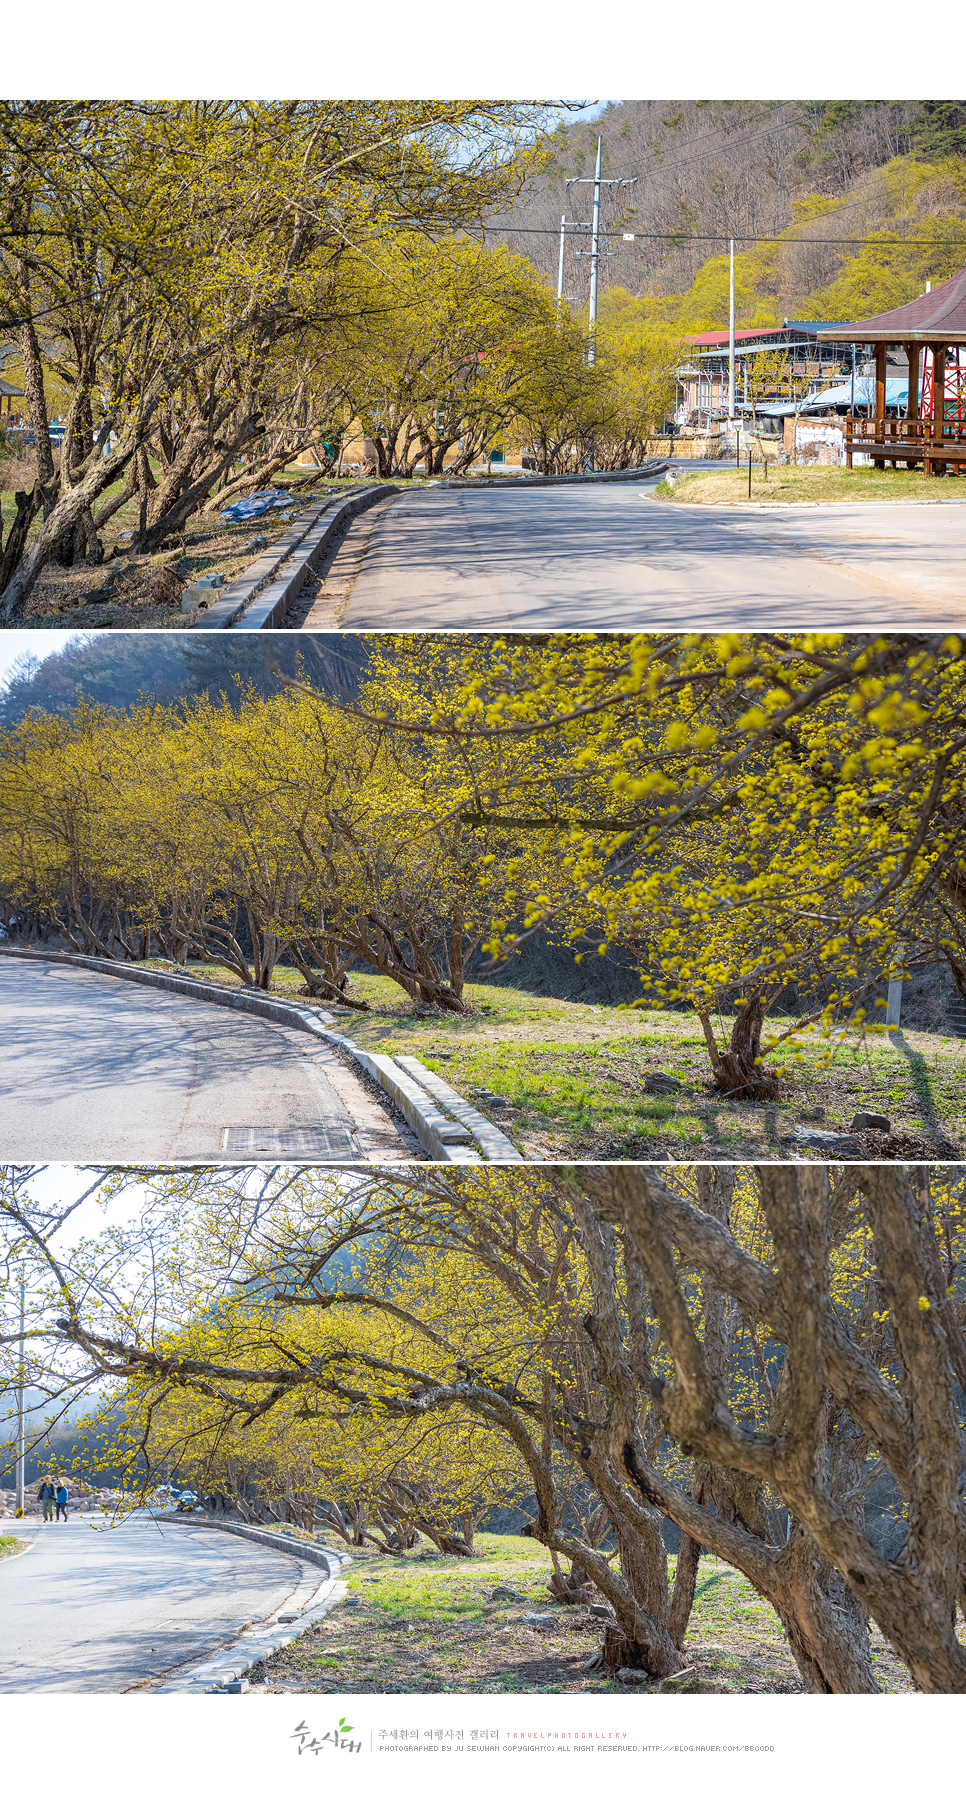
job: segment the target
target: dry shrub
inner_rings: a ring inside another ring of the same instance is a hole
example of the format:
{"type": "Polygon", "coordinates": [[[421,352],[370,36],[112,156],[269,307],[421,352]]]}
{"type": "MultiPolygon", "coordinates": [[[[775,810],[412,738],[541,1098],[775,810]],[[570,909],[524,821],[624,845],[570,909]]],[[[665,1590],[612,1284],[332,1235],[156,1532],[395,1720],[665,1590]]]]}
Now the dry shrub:
{"type": "MultiPolygon", "coordinates": [[[[33,489],[37,476],[36,458],[34,452],[15,437],[0,431],[0,488],[12,492],[24,491],[29,492],[33,489]]],[[[60,469],[60,447],[53,450],[54,470],[60,469]]]]}
{"type": "Polygon", "coordinates": [[[0,454],[0,487],[11,492],[31,491],[36,480],[36,465],[34,460],[19,451],[8,455],[0,454]]]}
{"type": "Polygon", "coordinates": [[[146,602],[171,604],[180,600],[186,584],[170,567],[160,566],[152,571],[146,581],[141,598],[146,602]]]}

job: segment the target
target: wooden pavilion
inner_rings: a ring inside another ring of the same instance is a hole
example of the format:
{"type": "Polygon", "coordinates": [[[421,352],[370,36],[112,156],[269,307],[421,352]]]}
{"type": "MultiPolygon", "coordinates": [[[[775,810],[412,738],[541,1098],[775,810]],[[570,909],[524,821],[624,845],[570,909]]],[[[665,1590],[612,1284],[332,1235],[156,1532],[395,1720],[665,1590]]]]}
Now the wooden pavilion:
{"type": "Polygon", "coordinates": [[[11,410],[11,401],[13,397],[24,398],[24,391],[10,384],[4,380],[0,378],[0,417],[2,417],[3,407],[2,402],[5,397],[7,404],[7,418],[9,423],[12,417],[11,410]]]}
{"type": "Polygon", "coordinates": [[[847,416],[845,442],[848,467],[852,466],[854,450],[870,454],[877,468],[904,463],[907,468],[921,463],[926,474],[961,473],[966,464],[966,267],[913,301],[862,321],[819,329],[818,337],[829,342],[871,345],[875,355],[875,403],[870,418],[847,416]],[[885,418],[887,352],[890,345],[902,346],[908,358],[909,383],[905,418],[885,418]]]}

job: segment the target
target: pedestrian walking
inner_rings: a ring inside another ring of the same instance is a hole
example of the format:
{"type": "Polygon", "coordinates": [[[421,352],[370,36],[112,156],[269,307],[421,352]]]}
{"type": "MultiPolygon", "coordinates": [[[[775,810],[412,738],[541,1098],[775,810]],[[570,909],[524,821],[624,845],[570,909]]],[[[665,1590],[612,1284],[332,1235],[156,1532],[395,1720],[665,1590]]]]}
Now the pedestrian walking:
{"type": "Polygon", "coordinates": [[[54,1517],[54,1506],[55,1496],[53,1484],[45,1480],[40,1486],[38,1493],[38,1499],[41,1505],[44,1522],[52,1522],[54,1517]]]}
{"type": "Polygon", "coordinates": [[[67,1504],[68,1500],[68,1491],[62,1479],[56,1487],[55,1496],[56,1509],[55,1520],[59,1520],[62,1511],[65,1522],[68,1518],[67,1504]]]}

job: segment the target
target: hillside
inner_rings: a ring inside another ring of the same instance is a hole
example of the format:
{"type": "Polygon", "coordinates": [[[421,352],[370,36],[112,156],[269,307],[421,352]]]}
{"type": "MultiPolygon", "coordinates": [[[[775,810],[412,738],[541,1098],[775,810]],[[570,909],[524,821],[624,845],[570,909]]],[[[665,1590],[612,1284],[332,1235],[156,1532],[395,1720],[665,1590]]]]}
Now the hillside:
{"type": "Polygon", "coordinates": [[[314,683],[333,693],[354,694],[368,654],[363,639],[349,635],[319,633],[308,636],[237,634],[230,636],[120,632],[98,633],[68,644],[41,660],[28,653],[17,661],[0,690],[0,727],[11,727],[34,709],[65,715],[80,698],[99,705],[127,708],[141,700],[169,702],[177,698],[236,691],[237,679],[265,695],[278,689],[279,675],[296,676],[301,668],[314,683]]]}
{"type": "MultiPolygon", "coordinates": [[[[618,302],[647,297],[655,321],[682,331],[708,329],[727,324],[727,245],[732,235],[738,242],[738,322],[752,326],[795,316],[847,316],[871,285],[886,292],[886,306],[920,290],[925,278],[942,279],[966,257],[966,102],[682,101],[624,101],[607,108],[598,119],[560,126],[548,139],[549,162],[512,211],[492,227],[556,285],[560,218],[590,220],[590,186],[566,189],[567,178],[593,176],[597,135],[602,136],[604,176],[636,178],[635,187],[603,190],[602,229],[635,234],[633,242],[610,237],[599,275],[604,315],[609,291],[618,302]],[[881,245],[874,256],[858,241],[872,234],[915,243],[912,257],[881,245]],[[751,249],[756,241],[790,232],[787,244],[751,249]]],[[[590,265],[569,236],[563,290],[579,307],[586,304],[590,265]]]]}

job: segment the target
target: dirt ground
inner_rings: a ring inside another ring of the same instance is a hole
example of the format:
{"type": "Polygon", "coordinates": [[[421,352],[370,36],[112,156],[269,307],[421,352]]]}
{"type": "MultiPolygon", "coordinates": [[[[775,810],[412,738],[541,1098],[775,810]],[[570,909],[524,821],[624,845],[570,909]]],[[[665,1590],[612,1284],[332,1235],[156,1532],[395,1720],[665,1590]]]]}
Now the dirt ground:
{"type": "Polygon", "coordinates": [[[96,629],[182,629],[199,614],[181,614],[181,594],[200,576],[220,571],[228,582],[240,575],[265,547],[287,532],[301,509],[325,498],[325,488],[312,488],[299,505],[235,523],[213,519],[194,519],[154,556],[134,556],[119,539],[119,533],[136,525],[136,504],[133,500],[112,519],[101,534],[105,555],[102,564],[65,568],[49,563],[29,599],[23,625],[45,628],[96,629]]]}
{"type": "MultiPolygon", "coordinates": [[[[708,1555],[701,1562],[694,1609],[685,1644],[687,1670],[677,1677],[643,1686],[602,1678],[588,1667],[599,1651],[604,1622],[585,1606],[556,1606],[548,1598],[549,1556],[526,1539],[480,1534],[474,1559],[447,1558],[422,1548],[398,1560],[373,1551],[354,1551],[348,1578],[349,1595],[316,1628],[270,1659],[251,1693],[426,1694],[626,1694],[631,1698],[653,1693],[752,1694],[798,1694],[804,1692],[777,1617],[740,1573],[708,1555]],[[549,1624],[527,1623],[529,1613],[549,1619],[549,1624]]],[[[883,1692],[912,1692],[908,1672],[874,1627],[871,1636],[874,1669],[883,1692]]]]}
{"type": "MultiPolygon", "coordinates": [[[[357,487],[372,485],[369,481],[308,482],[304,472],[288,471],[269,484],[293,494],[293,506],[234,523],[215,517],[194,517],[153,556],[133,556],[121,535],[137,527],[138,503],[134,498],[118,511],[100,533],[105,559],[99,564],[84,564],[70,568],[48,563],[29,600],[21,626],[45,629],[182,629],[204,619],[204,610],[182,614],[180,597],[200,576],[220,572],[229,584],[253,562],[260,552],[286,533],[302,511],[336,495],[346,499],[357,487]]],[[[0,493],[4,530],[16,514],[13,491],[0,493]]]]}

